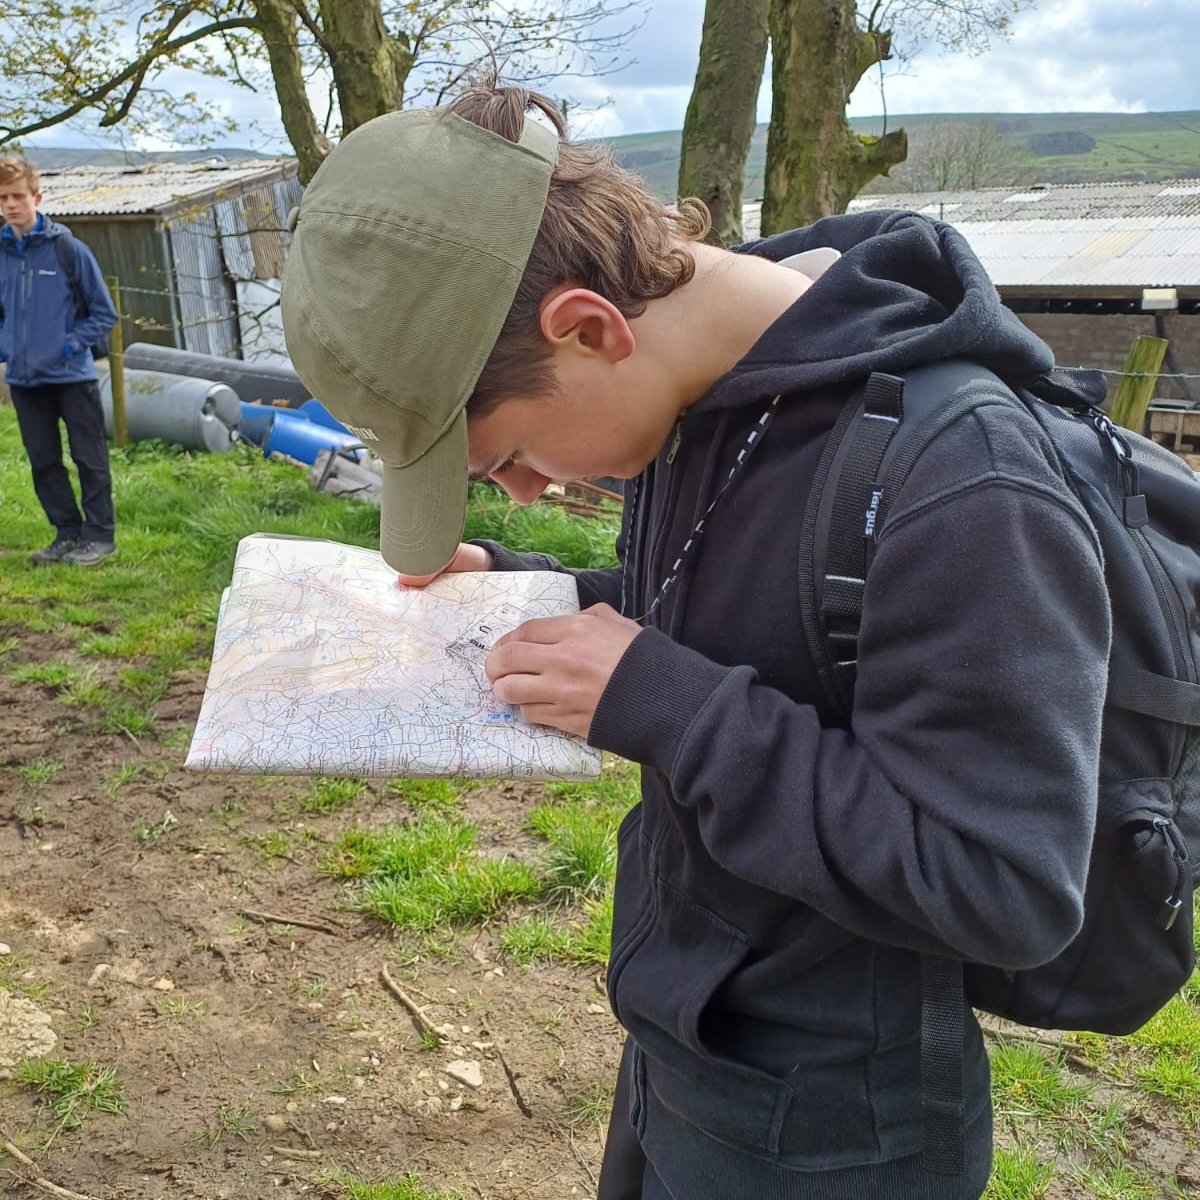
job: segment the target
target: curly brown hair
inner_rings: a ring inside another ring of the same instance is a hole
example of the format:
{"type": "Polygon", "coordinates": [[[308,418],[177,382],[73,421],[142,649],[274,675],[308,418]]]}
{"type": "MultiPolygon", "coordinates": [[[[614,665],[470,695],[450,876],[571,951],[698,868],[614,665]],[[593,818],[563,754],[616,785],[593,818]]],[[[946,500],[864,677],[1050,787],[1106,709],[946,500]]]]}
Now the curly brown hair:
{"type": "Polygon", "coordinates": [[[466,407],[470,416],[482,416],[508,397],[548,395],[554,383],[548,346],[539,329],[540,304],[549,291],[563,283],[587,288],[607,298],[627,319],[642,315],[649,301],[666,296],[693,278],[695,261],[679,242],[702,240],[710,228],[709,214],[701,201],[685,200],[675,212],[653,197],[639,178],[618,165],[606,147],[567,141],[564,118],[549,98],[519,87],[503,87],[488,79],[471,89],[448,106],[460,117],[515,143],[520,138],[527,112],[537,110],[548,119],[560,137],[557,158],[541,223],[511,309],[466,407]]]}

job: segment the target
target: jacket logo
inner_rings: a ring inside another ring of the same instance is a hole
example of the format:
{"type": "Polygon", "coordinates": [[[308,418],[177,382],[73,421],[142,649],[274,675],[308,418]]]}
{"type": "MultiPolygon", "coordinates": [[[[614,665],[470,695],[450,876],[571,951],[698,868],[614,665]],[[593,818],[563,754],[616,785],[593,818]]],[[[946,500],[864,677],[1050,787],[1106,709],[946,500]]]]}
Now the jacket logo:
{"type": "Polygon", "coordinates": [[[869,538],[873,536],[875,529],[879,508],[883,494],[883,488],[872,490],[870,503],[865,515],[864,537],[869,538]]]}
{"type": "Polygon", "coordinates": [[[368,427],[358,427],[351,425],[346,425],[347,429],[364,441],[380,441],[374,430],[368,427]]]}

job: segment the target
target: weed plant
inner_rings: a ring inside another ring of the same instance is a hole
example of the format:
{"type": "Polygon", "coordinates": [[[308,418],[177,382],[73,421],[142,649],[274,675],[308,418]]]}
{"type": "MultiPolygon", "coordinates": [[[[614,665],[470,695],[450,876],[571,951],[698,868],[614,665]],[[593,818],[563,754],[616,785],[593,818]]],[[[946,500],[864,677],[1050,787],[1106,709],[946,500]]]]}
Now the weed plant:
{"type": "Polygon", "coordinates": [[[46,1144],[50,1144],[60,1131],[78,1129],[92,1111],[117,1115],[125,1112],[126,1098],[114,1068],[101,1066],[87,1061],[73,1065],[60,1058],[42,1058],[25,1061],[18,1066],[15,1076],[18,1082],[33,1087],[44,1096],[49,1107],[57,1119],[55,1130],[46,1144]]]}

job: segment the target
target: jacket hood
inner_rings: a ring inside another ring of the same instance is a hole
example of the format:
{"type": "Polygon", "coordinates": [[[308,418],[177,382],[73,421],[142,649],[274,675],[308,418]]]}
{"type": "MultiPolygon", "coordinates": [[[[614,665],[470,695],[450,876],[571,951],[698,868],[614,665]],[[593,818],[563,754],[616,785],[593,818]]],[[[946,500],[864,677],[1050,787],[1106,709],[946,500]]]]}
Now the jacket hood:
{"type": "Polygon", "coordinates": [[[1050,349],[1001,304],[997,290],[963,236],[952,226],[904,211],[875,211],[824,218],[809,227],[739,246],[737,252],[755,254],[774,261],[824,246],[841,252],[807,292],[765,331],[752,350],[695,405],[696,411],[735,407],[773,395],[860,380],[872,371],[899,372],[944,359],[967,356],[1017,385],[1048,372],[1054,364],[1050,349]]]}
{"type": "MultiPolygon", "coordinates": [[[[55,221],[44,213],[38,212],[41,219],[41,228],[36,226],[25,236],[31,238],[55,238],[69,232],[67,227],[55,221]]],[[[7,223],[0,226],[0,235],[5,241],[13,242],[17,241],[7,223]]]]}

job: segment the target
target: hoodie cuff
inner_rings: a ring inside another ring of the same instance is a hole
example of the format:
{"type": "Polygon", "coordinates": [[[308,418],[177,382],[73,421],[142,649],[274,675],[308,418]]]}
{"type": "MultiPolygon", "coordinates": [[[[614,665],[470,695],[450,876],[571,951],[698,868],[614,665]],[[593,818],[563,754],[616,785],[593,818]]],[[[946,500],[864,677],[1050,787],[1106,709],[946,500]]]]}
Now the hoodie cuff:
{"type": "Polygon", "coordinates": [[[716,664],[695,651],[681,646],[656,629],[644,629],[632,642],[618,664],[595,709],[587,740],[591,745],[670,774],[678,751],[695,719],[733,669],[716,664]]]}
{"type": "Polygon", "coordinates": [[[534,553],[522,553],[513,551],[501,543],[485,539],[473,539],[468,543],[486,549],[492,556],[491,571],[506,572],[541,570],[561,571],[561,565],[549,555],[534,553]]]}

